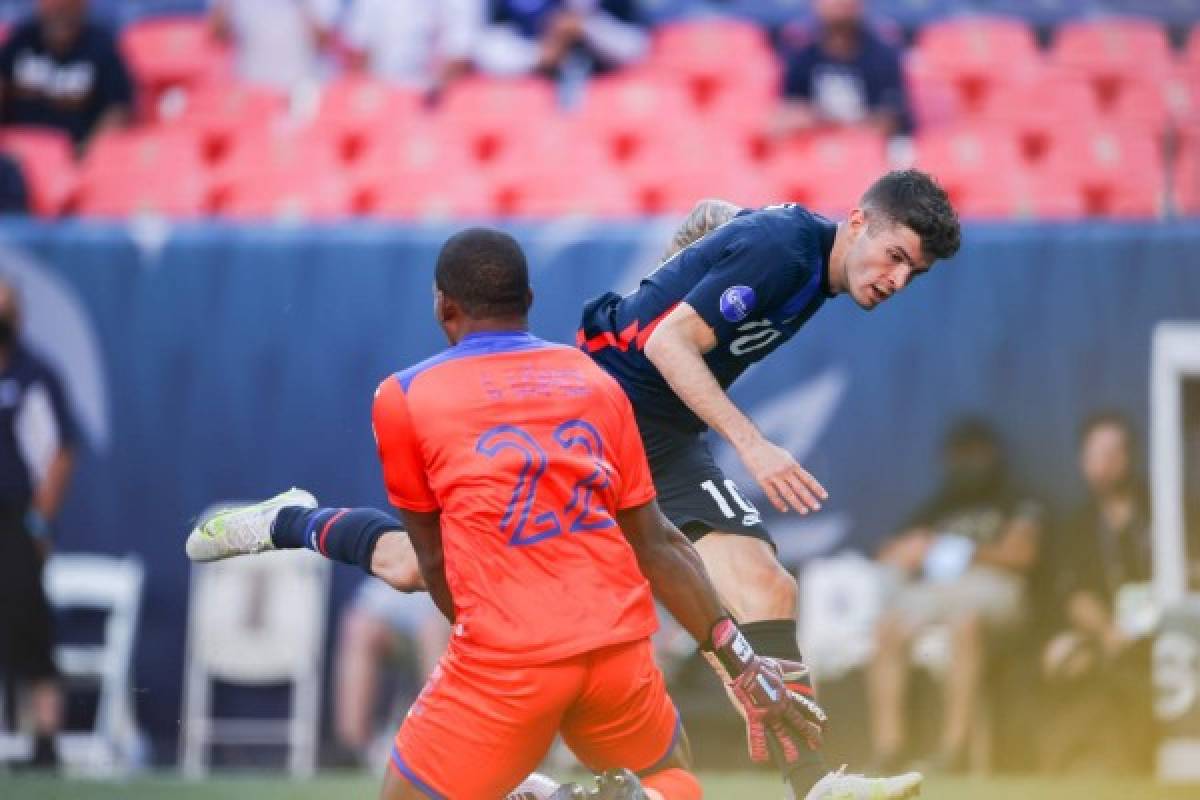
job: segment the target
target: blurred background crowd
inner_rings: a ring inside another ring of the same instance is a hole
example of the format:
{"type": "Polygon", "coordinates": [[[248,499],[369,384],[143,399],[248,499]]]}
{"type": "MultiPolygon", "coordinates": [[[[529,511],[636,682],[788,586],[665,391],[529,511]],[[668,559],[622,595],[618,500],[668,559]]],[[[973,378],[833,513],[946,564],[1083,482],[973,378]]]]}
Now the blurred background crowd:
{"type": "MultiPolygon", "coordinates": [[[[794,450],[819,440],[815,468],[842,491],[825,515],[841,538],[771,522],[801,579],[801,630],[834,726],[831,756],[885,771],[953,752],[940,771],[1150,772],[1160,740],[1150,665],[1163,610],[1155,607],[1146,377],[1155,327],[1164,320],[1200,318],[1196,215],[1200,213],[1200,0],[210,0],[3,0],[0,11],[0,207],[40,221],[5,220],[0,243],[0,545],[0,612],[14,616],[1,718],[23,717],[33,742],[9,750],[0,734],[0,758],[54,764],[54,736],[79,710],[64,702],[59,674],[97,673],[102,688],[97,727],[116,750],[89,759],[139,765],[173,762],[177,740],[188,738],[194,681],[196,620],[177,534],[205,503],[306,482],[336,503],[381,503],[364,408],[378,376],[439,346],[426,319],[427,266],[448,221],[506,217],[531,242],[540,327],[568,341],[584,299],[652,268],[676,216],[707,195],[750,206],[795,200],[836,218],[888,167],[915,164],[935,174],[968,224],[964,253],[861,335],[832,311],[788,368],[752,374],[739,398],[794,450]],[[111,661],[50,661],[49,606],[21,606],[57,526],[67,550],[140,554],[72,584],[65,566],[47,573],[50,606],[71,598],[115,610],[111,661]],[[210,217],[250,222],[243,227],[183,226],[155,241],[135,234],[142,220],[195,221],[210,217]],[[11,691],[22,680],[34,688],[25,709],[11,691]],[[808,403],[798,419],[776,402],[808,403]],[[390,225],[336,224],[357,217],[390,225]]],[[[342,575],[335,581],[329,686],[321,762],[370,765],[444,645],[446,631],[431,602],[342,575]]],[[[742,766],[738,725],[691,650],[667,627],[660,650],[703,765],[742,766]]],[[[1183,495],[1200,499],[1200,392],[1193,376],[1182,392],[1183,495]]],[[[1179,644],[1177,714],[1200,740],[1200,650],[1179,644]]],[[[1190,542],[1184,591],[1200,592],[1200,512],[1191,501],[1182,517],[1190,542]]],[[[212,674],[275,678],[266,649],[252,665],[227,647],[212,674]]],[[[302,624],[289,609],[298,591],[243,627],[302,624]]],[[[315,704],[301,725],[320,726],[315,704]]]]}
{"type": "Polygon", "coordinates": [[[435,4],[402,0],[43,0],[0,4],[8,25],[0,65],[4,96],[1,147],[10,157],[0,175],[8,208],[40,214],[120,217],[144,211],[172,216],[421,218],[472,215],[628,217],[685,210],[697,195],[718,195],[752,206],[792,199],[832,211],[847,209],[860,185],[886,167],[914,163],[938,173],[964,216],[975,218],[1156,218],[1200,212],[1200,31],[1193,2],[837,0],[454,0],[435,4]]]}

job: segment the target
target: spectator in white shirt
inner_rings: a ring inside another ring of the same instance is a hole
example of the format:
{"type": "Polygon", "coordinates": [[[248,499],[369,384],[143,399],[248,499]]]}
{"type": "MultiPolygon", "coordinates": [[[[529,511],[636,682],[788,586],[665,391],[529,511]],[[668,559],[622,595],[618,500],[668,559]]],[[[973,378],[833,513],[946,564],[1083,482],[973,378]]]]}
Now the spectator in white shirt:
{"type": "Polygon", "coordinates": [[[343,27],[343,38],[350,52],[350,66],[362,69],[379,78],[405,84],[435,93],[471,68],[471,56],[481,32],[484,18],[484,0],[442,0],[436,3],[425,0],[352,0],[343,27]]]}
{"type": "Polygon", "coordinates": [[[328,72],[329,63],[326,54],[333,40],[333,34],[340,8],[340,0],[211,0],[210,21],[215,34],[235,46],[239,75],[249,81],[288,90],[323,79],[328,72]]]}

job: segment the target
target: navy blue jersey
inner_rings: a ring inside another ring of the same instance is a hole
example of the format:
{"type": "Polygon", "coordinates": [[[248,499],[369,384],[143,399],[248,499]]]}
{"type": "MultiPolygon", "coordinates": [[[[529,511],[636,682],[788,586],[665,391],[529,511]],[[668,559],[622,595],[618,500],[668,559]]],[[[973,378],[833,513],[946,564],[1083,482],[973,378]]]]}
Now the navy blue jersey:
{"type": "Polygon", "coordinates": [[[47,436],[52,434],[58,447],[72,448],[76,444],[78,431],[63,389],[55,373],[39,358],[18,343],[13,349],[7,365],[0,373],[0,511],[24,513],[34,494],[34,479],[28,448],[41,449],[47,436]]]}
{"type": "Polygon", "coordinates": [[[832,222],[792,203],[743,213],[669,259],[645,279],[634,293],[622,297],[610,292],[586,304],[576,343],[618,380],[630,398],[639,417],[685,431],[701,432],[707,426],[681,401],[642,351],[645,343],[658,323],[681,302],[687,302],[716,333],[716,345],[704,359],[721,386],[728,387],[742,372],[791,338],[828,298],[828,261],[837,227],[832,222]]]}

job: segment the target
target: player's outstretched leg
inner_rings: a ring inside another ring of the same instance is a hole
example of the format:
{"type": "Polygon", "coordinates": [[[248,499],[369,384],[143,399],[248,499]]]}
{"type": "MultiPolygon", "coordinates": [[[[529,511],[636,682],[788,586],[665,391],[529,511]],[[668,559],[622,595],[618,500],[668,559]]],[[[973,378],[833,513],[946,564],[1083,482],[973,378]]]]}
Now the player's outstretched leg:
{"type": "Polygon", "coordinates": [[[219,509],[202,519],[190,533],[186,543],[186,552],[191,560],[199,562],[213,561],[239,555],[259,553],[277,548],[271,535],[272,527],[281,510],[288,507],[295,507],[307,510],[315,508],[318,503],[311,493],[297,488],[292,488],[269,499],[253,504],[231,506],[219,509]]]}
{"type": "Polygon", "coordinates": [[[854,774],[845,774],[844,767],[828,774],[815,784],[807,794],[804,800],[904,800],[919,796],[923,778],[920,773],[912,772],[893,777],[869,778],[854,774]]]}

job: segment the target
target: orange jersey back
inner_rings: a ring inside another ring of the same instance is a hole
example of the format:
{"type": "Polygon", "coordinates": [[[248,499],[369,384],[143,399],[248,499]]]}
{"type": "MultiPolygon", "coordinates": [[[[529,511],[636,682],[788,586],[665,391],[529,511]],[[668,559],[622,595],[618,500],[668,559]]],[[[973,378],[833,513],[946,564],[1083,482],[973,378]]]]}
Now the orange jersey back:
{"type": "Polygon", "coordinates": [[[440,510],[445,571],[457,614],[452,645],[477,658],[507,663],[544,663],[652,635],[657,626],[651,592],[614,517],[616,511],[644,504],[655,498],[653,484],[629,401],[618,385],[579,350],[543,341],[523,331],[472,335],[445,352],[385,380],[375,396],[373,422],[389,498],[400,509],[421,512],[440,510]]]}

